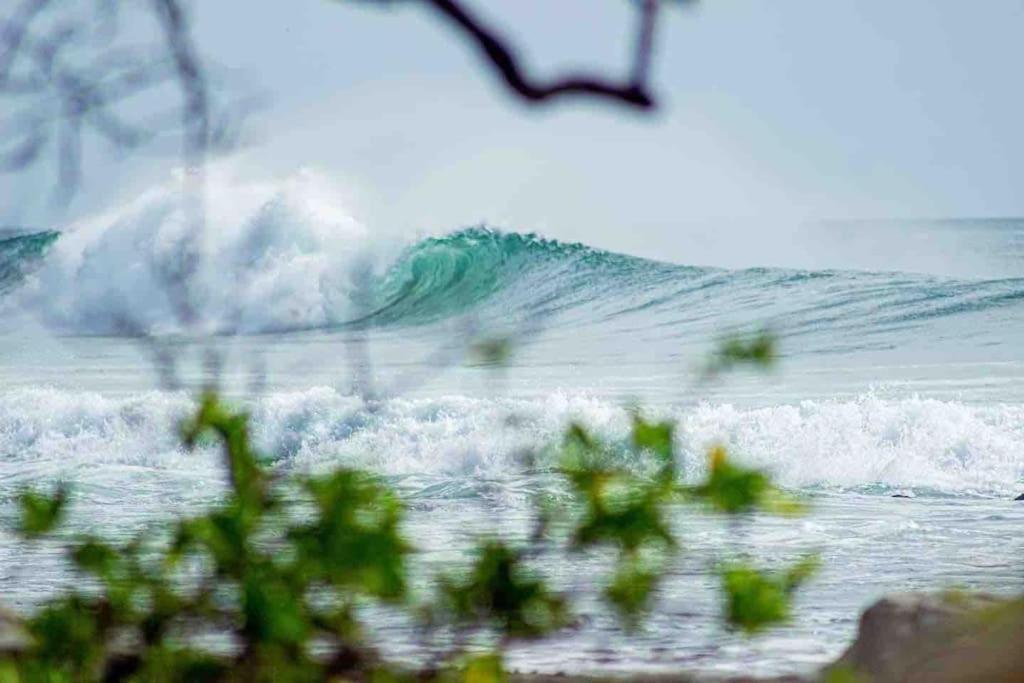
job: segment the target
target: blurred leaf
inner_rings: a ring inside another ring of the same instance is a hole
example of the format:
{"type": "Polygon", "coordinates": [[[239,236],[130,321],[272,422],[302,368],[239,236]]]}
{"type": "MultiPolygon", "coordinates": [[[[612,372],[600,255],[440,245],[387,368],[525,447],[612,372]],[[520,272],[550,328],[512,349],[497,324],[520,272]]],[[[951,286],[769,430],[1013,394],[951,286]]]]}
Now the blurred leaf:
{"type": "Polygon", "coordinates": [[[632,445],[638,451],[647,451],[655,455],[660,463],[660,469],[659,476],[666,481],[674,481],[676,473],[676,466],[673,441],[673,424],[669,422],[651,423],[645,421],[638,415],[633,416],[632,445]]]}
{"type": "Polygon", "coordinates": [[[107,544],[93,537],[86,537],[73,548],[71,554],[72,559],[78,568],[102,578],[107,579],[114,573],[119,558],[115,550],[107,544]]]}
{"type": "Polygon", "coordinates": [[[788,621],[790,614],[792,592],[809,578],[818,566],[817,557],[810,556],[804,558],[787,571],[772,573],[762,571],[744,563],[733,563],[725,565],[721,571],[722,585],[725,594],[727,619],[730,624],[751,634],[772,625],[788,621]]]}
{"type": "Polygon", "coordinates": [[[264,567],[259,570],[247,573],[243,589],[243,610],[245,621],[244,629],[252,640],[262,643],[279,643],[291,646],[296,646],[304,642],[310,633],[310,625],[301,594],[297,592],[269,567],[264,567]]]}
{"type": "Polygon", "coordinates": [[[313,498],[317,513],[312,522],[289,529],[288,536],[295,546],[303,571],[311,572],[313,577],[322,578],[337,586],[389,600],[401,599],[406,594],[406,577],[405,556],[412,550],[399,533],[404,510],[398,499],[373,478],[360,472],[342,469],[326,477],[308,479],[304,485],[313,498]]]}
{"type": "Polygon", "coordinates": [[[252,448],[248,430],[248,415],[243,412],[234,412],[225,407],[215,393],[207,392],[201,398],[199,407],[193,419],[184,422],[181,428],[182,437],[187,447],[192,448],[205,436],[213,434],[221,440],[233,492],[243,515],[255,513],[270,506],[273,502],[267,495],[265,474],[259,464],[257,455],[252,448]]]}
{"type": "Polygon", "coordinates": [[[649,609],[654,590],[657,586],[661,577],[661,573],[637,558],[627,558],[620,562],[611,581],[604,591],[605,597],[615,609],[627,629],[631,630],[637,627],[641,618],[649,609]]]}
{"type": "Polygon", "coordinates": [[[462,680],[466,683],[502,683],[508,679],[505,671],[501,655],[496,653],[489,653],[468,658],[462,668],[462,680]]]}
{"type": "MultiPolygon", "coordinates": [[[[666,502],[669,491],[660,481],[647,481],[613,466],[607,453],[581,426],[573,424],[567,433],[561,472],[567,479],[574,495],[584,508],[572,534],[573,545],[580,548],[603,544],[609,544],[623,551],[634,552],[645,546],[673,547],[675,542],[663,515],[662,505],[666,502]]],[[[671,457],[671,434],[666,445],[664,425],[650,425],[640,422],[638,439],[655,447],[671,457]]]]}
{"type": "Polygon", "coordinates": [[[632,438],[634,447],[639,450],[648,450],[664,459],[669,459],[673,454],[673,447],[672,438],[673,426],[670,422],[652,423],[647,422],[636,414],[633,419],[633,427],[632,438]]]}
{"type": "Polygon", "coordinates": [[[494,337],[496,338],[485,339],[474,344],[470,348],[470,354],[476,362],[486,365],[504,365],[511,357],[513,350],[513,344],[510,338],[502,337],[494,337]]]}
{"type": "Polygon", "coordinates": [[[157,683],[187,682],[192,683],[214,683],[229,679],[226,675],[228,667],[225,661],[209,654],[182,647],[161,646],[147,649],[138,671],[130,680],[157,683]]]}
{"type": "Polygon", "coordinates": [[[840,666],[827,669],[822,679],[822,683],[871,683],[871,679],[861,675],[851,668],[844,666],[840,666]]]}
{"type": "Polygon", "coordinates": [[[662,492],[650,485],[639,484],[633,479],[619,475],[611,475],[605,478],[595,479],[592,487],[583,491],[586,507],[584,514],[573,534],[573,545],[582,548],[606,543],[627,551],[636,551],[645,546],[673,547],[675,542],[661,509],[662,492]]]}
{"type": "Polygon", "coordinates": [[[461,622],[493,623],[509,637],[532,638],[544,635],[564,625],[568,619],[564,599],[550,591],[543,581],[530,575],[524,566],[520,554],[500,541],[490,540],[480,545],[476,552],[476,559],[468,575],[460,580],[442,576],[440,582],[442,607],[461,622]]]}
{"type": "Polygon", "coordinates": [[[94,607],[78,596],[72,595],[54,601],[41,609],[28,621],[28,627],[35,643],[34,654],[45,664],[56,665],[69,674],[71,680],[94,680],[96,672],[104,657],[103,630],[94,607]]]}
{"type": "Polygon", "coordinates": [[[25,491],[19,497],[20,515],[19,530],[22,535],[28,538],[36,538],[53,530],[60,522],[63,516],[68,498],[69,492],[66,486],[61,484],[51,497],[32,491],[25,491]]]}
{"type": "Polygon", "coordinates": [[[725,447],[715,446],[709,452],[709,470],[704,482],[690,489],[695,496],[706,501],[714,509],[729,514],[739,514],[759,509],[778,514],[798,514],[804,511],[804,506],[798,501],[784,494],[775,487],[767,475],[757,470],[741,467],[730,462],[725,447]]]}
{"type": "Polygon", "coordinates": [[[767,330],[763,330],[753,336],[731,336],[722,341],[709,360],[705,369],[705,374],[711,376],[729,371],[740,365],[748,365],[762,370],[772,367],[777,359],[777,345],[775,336],[767,330]]]}
{"type": "Polygon", "coordinates": [[[814,553],[806,556],[799,561],[785,573],[785,584],[788,590],[792,591],[796,589],[804,583],[816,573],[820,567],[820,557],[814,553]]]}
{"type": "Polygon", "coordinates": [[[20,673],[16,662],[11,659],[0,659],[0,683],[21,683],[24,679],[20,673]]]}

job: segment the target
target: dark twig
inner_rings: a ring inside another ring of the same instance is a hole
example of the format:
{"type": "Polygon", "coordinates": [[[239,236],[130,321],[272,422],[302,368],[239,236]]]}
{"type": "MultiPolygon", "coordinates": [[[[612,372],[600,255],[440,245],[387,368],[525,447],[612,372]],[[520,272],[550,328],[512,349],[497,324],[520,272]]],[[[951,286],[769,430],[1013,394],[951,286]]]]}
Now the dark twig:
{"type": "Polygon", "coordinates": [[[640,0],[640,11],[638,29],[635,44],[632,77],[633,84],[647,84],[652,55],[654,50],[654,36],[659,0],[640,0]]]}
{"type": "Polygon", "coordinates": [[[640,20],[633,65],[629,79],[624,82],[612,80],[598,75],[570,74],[546,83],[526,74],[515,51],[497,31],[487,25],[456,0],[423,0],[450,23],[473,40],[510,89],[527,102],[536,104],[567,97],[587,97],[606,100],[645,110],[654,108],[656,103],[649,90],[648,80],[649,65],[653,48],[653,37],[659,0],[641,0],[639,6],[640,20]]]}

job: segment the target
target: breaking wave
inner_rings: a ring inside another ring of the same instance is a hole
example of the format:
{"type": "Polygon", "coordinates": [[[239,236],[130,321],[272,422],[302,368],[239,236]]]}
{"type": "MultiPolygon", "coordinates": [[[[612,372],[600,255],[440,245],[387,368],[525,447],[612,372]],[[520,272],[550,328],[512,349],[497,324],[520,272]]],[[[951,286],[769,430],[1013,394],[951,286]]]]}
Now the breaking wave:
{"type": "MultiPolygon", "coordinates": [[[[655,415],[677,422],[676,446],[685,476],[691,480],[703,475],[707,447],[721,442],[745,462],[772,472],[781,484],[795,488],[853,489],[871,492],[912,491],[958,495],[1007,496],[1024,481],[1024,407],[1015,405],[972,406],[956,402],[919,399],[883,399],[869,394],[850,401],[814,401],[760,408],[741,408],[726,404],[667,409],[655,415]]],[[[358,398],[324,387],[271,395],[251,404],[255,437],[277,467],[306,471],[344,465],[368,468],[390,478],[412,496],[442,499],[499,493],[513,496],[524,484],[524,473],[542,471],[556,464],[550,446],[558,442],[569,420],[580,420],[614,448],[625,450],[631,415],[618,404],[583,394],[555,393],[541,400],[490,399],[453,396],[431,399],[393,399],[371,407],[358,398]],[[530,469],[524,465],[524,453],[535,453],[530,469]]],[[[30,483],[37,477],[73,476],[82,486],[115,492],[137,487],[149,478],[220,479],[222,473],[217,452],[187,453],[180,448],[174,426],[192,405],[186,396],[154,392],[118,399],[87,392],[27,388],[0,395],[0,448],[8,481],[30,483]]]]}
{"type": "Polygon", "coordinates": [[[1024,335],[1017,321],[1024,320],[1024,278],[958,279],[922,274],[764,268],[731,270],[664,263],[527,234],[476,227],[405,243],[372,235],[344,210],[329,183],[307,172],[281,183],[247,184],[224,180],[211,191],[207,231],[190,236],[178,209],[180,199],[174,184],[154,189],[113,212],[71,227],[66,231],[25,234],[0,240],[0,291],[6,304],[28,308],[65,334],[112,334],[179,331],[179,314],[165,276],[180,267],[183,243],[195,250],[198,265],[188,283],[188,294],[198,313],[198,330],[216,333],[259,333],[344,328],[356,325],[395,326],[421,325],[470,314],[492,324],[541,319],[566,327],[586,326],[611,334],[622,332],[675,343],[704,338],[732,325],[767,324],[792,341],[787,348],[808,352],[893,348],[916,335],[935,342],[969,337],[973,348],[1016,345],[1024,335]]]}

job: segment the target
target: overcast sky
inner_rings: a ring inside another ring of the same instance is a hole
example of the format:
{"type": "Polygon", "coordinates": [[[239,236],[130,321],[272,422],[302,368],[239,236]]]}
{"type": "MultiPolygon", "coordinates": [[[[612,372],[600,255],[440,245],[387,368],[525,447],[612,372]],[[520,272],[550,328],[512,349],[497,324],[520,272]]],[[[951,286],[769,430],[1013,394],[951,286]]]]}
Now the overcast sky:
{"type": "MultiPolygon", "coordinates": [[[[501,89],[470,47],[416,3],[397,3],[394,10],[375,9],[369,3],[316,0],[221,0],[200,3],[195,19],[200,46],[230,79],[259,88],[270,105],[250,122],[248,146],[237,163],[264,177],[287,174],[304,167],[318,169],[336,182],[358,218],[373,229],[435,231],[483,221],[637,253],[686,260],[680,233],[726,219],[770,233],[809,219],[930,216],[1003,216],[1024,214],[1024,97],[1020,83],[1024,54],[1024,4],[1018,0],[705,0],[697,11],[667,10],[660,28],[653,86],[663,106],[654,116],[641,116],[615,106],[566,103],[543,109],[524,108],[501,89]]],[[[553,74],[566,67],[590,67],[610,72],[625,70],[632,25],[631,3],[620,0],[477,0],[471,3],[513,38],[536,71],[553,74]]],[[[70,216],[107,204],[163,172],[158,151],[120,165],[97,159],[70,216]]],[[[44,190],[38,181],[3,178],[9,196],[0,205],[8,222],[42,221],[43,209],[27,209],[44,190]]]]}

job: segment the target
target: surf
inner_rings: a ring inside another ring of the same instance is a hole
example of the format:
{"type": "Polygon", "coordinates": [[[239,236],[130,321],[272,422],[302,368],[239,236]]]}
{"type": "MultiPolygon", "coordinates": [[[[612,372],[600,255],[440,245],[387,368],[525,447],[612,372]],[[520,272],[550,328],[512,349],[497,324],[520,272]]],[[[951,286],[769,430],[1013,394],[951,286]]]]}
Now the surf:
{"type": "Polygon", "coordinates": [[[970,339],[970,349],[1006,349],[1024,339],[1024,278],[955,278],[917,273],[769,268],[732,269],[661,262],[543,236],[479,225],[443,234],[402,238],[372,232],[352,216],[329,181],[307,172],[280,182],[242,182],[212,173],[207,230],[190,237],[179,210],[180,196],[173,182],[152,188],[133,200],[64,228],[7,233],[0,241],[0,307],[25,310],[62,335],[164,334],[185,332],[162,274],[173,270],[182,239],[192,237],[200,265],[188,287],[199,315],[188,331],[214,335],[342,332],[355,328],[403,329],[412,335],[470,317],[483,330],[545,329],[594,338],[642,339],[663,349],[694,344],[731,329],[770,326],[794,353],[845,353],[894,349],[927,341],[948,346],[970,339]]]}
{"type": "MultiPolygon", "coordinates": [[[[1008,498],[1024,479],[1024,408],[1020,405],[979,405],[914,397],[890,398],[868,393],[846,400],[830,399],[757,407],[720,403],[655,407],[648,415],[675,422],[679,465],[687,480],[698,481],[705,475],[707,449],[723,444],[740,462],[769,471],[781,485],[795,489],[888,495],[896,491],[930,495],[1008,498]]],[[[376,404],[327,386],[276,392],[248,401],[254,438],[272,466],[282,470],[323,471],[339,466],[369,469],[393,480],[413,496],[445,499],[496,493],[514,499],[525,478],[552,471],[560,463],[557,447],[568,423],[578,420],[623,458],[630,457],[631,412],[619,403],[582,392],[554,391],[540,399],[492,398],[451,395],[433,398],[398,397],[376,404]],[[532,468],[523,467],[522,453],[535,452],[532,468]]],[[[184,393],[145,392],[119,397],[88,391],[36,388],[9,391],[0,396],[0,449],[16,480],[28,484],[37,476],[62,477],[73,471],[84,486],[117,492],[119,479],[128,487],[141,470],[156,476],[219,477],[220,455],[211,447],[192,454],[182,448],[175,425],[193,409],[193,399],[184,393]]],[[[656,469],[656,461],[622,460],[622,464],[639,472],[656,469]]]]}

